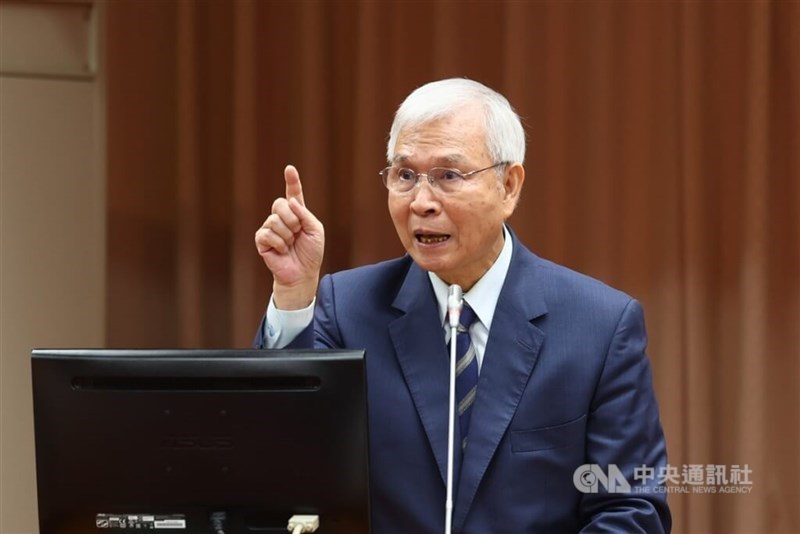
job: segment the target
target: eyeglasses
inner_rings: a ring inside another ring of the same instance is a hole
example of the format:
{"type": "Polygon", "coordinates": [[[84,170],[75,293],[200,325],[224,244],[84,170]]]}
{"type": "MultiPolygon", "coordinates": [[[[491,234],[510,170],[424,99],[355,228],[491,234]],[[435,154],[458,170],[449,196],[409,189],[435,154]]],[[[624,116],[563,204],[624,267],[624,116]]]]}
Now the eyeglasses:
{"type": "Polygon", "coordinates": [[[420,183],[420,178],[424,176],[432,187],[437,188],[447,194],[459,191],[467,178],[479,173],[505,165],[508,162],[499,162],[488,167],[464,173],[456,169],[440,167],[432,168],[425,173],[418,173],[408,168],[390,166],[379,172],[385,186],[393,193],[408,193],[420,183]]]}

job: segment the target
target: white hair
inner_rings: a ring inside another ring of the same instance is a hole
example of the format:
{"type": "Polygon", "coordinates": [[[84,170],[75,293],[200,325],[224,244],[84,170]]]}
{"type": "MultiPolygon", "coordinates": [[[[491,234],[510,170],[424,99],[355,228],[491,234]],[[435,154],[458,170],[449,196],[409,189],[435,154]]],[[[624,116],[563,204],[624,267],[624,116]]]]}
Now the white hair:
{"type": "Polygon", "coordinates": [[[498,162],[523,163],[525,154],[525,133],[519,117],[505,97],[492,89],[476,81],[465,78],[453,78],[431,82],[418,88],[405,99],[396,112],[387,144],[387,161],[392,163],[399,133],[406,128],[419,126],[427,122],[452,115],[467,105],[477,103],[483,106],[485,114],[485,126],[486,148],[493,161],[498,162]]]}

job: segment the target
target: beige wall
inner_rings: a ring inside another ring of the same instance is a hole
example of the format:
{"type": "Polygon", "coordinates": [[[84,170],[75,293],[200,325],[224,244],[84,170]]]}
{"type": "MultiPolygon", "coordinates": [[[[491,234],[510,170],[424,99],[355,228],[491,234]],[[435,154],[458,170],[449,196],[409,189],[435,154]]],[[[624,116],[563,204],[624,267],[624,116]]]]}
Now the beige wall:
{"type": "Polygon", "coordinates": [[[92,34],[97,30],[91,17],[92,1],[60,4],[2,2],[0,6],[3,27],[0,89],[0,533],[37,532],[35,469],[30,367],[30,350],[35,347],[103,346],[104,340],[105,261],[104,93],[102,77],[94,68],[92,34]]]}

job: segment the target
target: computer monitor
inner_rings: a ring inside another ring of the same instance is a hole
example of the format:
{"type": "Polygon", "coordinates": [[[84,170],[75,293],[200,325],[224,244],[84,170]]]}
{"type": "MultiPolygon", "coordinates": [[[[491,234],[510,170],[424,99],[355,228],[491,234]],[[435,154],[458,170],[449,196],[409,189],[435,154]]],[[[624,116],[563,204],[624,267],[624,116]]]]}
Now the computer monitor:
{"type": "Polygon", "coordinates": [[[285,532],[290,515],[319,514],[321,534],[369,532],[367,415],[364,351],[214,350],[33,350],[32,370],[39,518],[41,533],[101,533],[118,534],[146,530],[188,533],[211,532],[210,514],[225,512],[226,532],[285,532]]]}

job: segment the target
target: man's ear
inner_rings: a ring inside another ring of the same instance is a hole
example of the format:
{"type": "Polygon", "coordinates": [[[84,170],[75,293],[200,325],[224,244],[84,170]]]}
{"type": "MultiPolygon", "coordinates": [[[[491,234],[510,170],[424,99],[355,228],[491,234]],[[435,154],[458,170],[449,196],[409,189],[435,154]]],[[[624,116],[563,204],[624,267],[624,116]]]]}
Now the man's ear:
{"type": "Polygon", "coordinates": [[[504,197],[503,202],[506,206],[507,212],[506,217],[510,217],[516,207],[520,197],[523,184],[525,180],[525,170],[521,163],[513,163],[508,165],[504,172],[502,184],[504,192],[504,197]]]}

